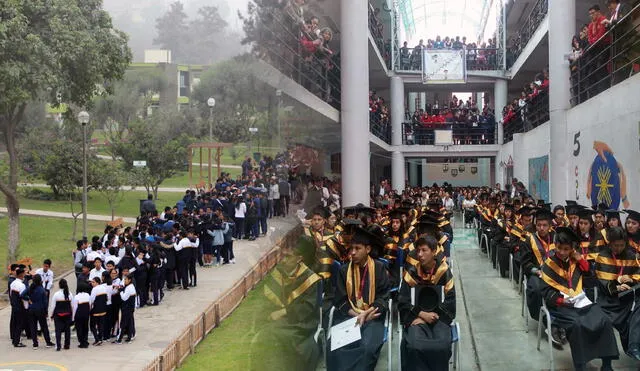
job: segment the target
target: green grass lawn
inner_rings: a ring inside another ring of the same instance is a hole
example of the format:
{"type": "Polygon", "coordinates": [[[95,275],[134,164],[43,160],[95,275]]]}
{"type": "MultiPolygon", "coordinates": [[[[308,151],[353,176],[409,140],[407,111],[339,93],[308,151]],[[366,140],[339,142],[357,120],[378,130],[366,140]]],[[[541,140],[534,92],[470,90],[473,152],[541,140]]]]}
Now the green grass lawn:
{"type": "MultiPolygon", "coordinates": [[[[189,185],[189,172],[180,173],[173,177],[165,180],[159,187],[176,187],[183,188],[187,189],[189,185]]],[[[232,179],[234,179],[241,174],[241,169],[236,169],[222,168],[221,171],[226,173],[230,173],[232,179]]],[[[194,167],[193,172],[193,180],[194,184],[198,184],[200,180],[199,173],[199,167],[194,167]]],[[[205,167],[203,167],[203,180],[208,183],[208,169],[205,167]]],[[[212,168],[212,172],[213,184],[217,178],[217,168],[212,168]]]]}
{"type": "MultiPolygon", "coordinates": [[[[143,187],[142,191],[141,189],[125,191],[123,200],[116,206],[115,213],[115,217],[135,217],[139,215],[139,200],[146,199],[147,194],[143,187]]],[[[30,209],[60,212],[70,212],[70,207],[68,201],[50,201],[29,199],[20,195],[20,207],[24,209],[30,209]]],[[[88,194],[87,210],[89,214],[106,215],[111,215],[111,211],[105,197],[98,192],[93,191],[88,194]]],[[[160,210],[165,206],[173,206],[180,199],[184,196],[184,193],[160,192],[156,201],[156,207],[160,210]]],[[[81,202],[74,202],[74,212],[78,212],[81,207],[81,202]]],[[[46,188],[39,188],[48,192],[50,190],[46,188]]]]}
{"type": "MultiPolygon", "coordinates": [[[[259,362],[259,360],[249,360],[252,354],[251,341],[257,332],[264,326],[263,321],[256,320],[261,314],[265,298],[263,294],[263,283],[261,282],[248,294],[246,298],[231,315],[222,322],[220,327],[213,330],[196,348],[193,354],[186,359],[180,370],[201,370],[205,369],[218,370],[248,370],[251,362],[259,362]]],[[[262,344],[266,349],[271,345],[262,344]]]]}
{"type": "MultiPolygon", "coordinates": [[[[29,257],[33,258],[34,269],[40,267],[42,261],[47,258],[52,260],[52,268],[55,274],[59,275],[73,268],[72,252],[75,248],[75,243],[72,239],[73,221],[69,219],[20,216],[20,239],[19,258],[29,257]]],[[[88,236],[101,235],[105,226],[105,222],[88,221],[87,228],[88,236]]],[[[0,219],[0,246],[6,248],[7,244],[8,218],[4,217],[0,219]]],[[[5,273],[7,254],[3,251],[0,255],[0,265],[5,273]]],[[[80,239],[82,235],[82,219],[78,220],[76,239],[80,239]]],[[[0,279],[2,287],[6,287],[6,277],[3,273],[0,279]]]]}
{"type": "MultiPolygon", "coordinates": [[[[234,165],[241,165],[242,161],[250,154],[253,159],[253,154],[249,152],[249,147],[242,145],[236,145],[232,148],[226,148],[222,150],[221,164],[234,165]],[[235,150],[236,158],[235,160],[231,154],[235,150]]],[[[276,147],[259,147],[255,145],[251,148],[251,152],[259,152],[264,155],[274,156],[278,152],[276,147]]],[[[199,150],[195,150],[193,160],[194,163],[200,163],[200,154],[199,150]]],[[[204,160],[204,163],[208,163],[208,152],[204,148],[202,152],[204,160]]],[[[215,152],[212,150],[212,163],[215,163],[215,152]]]]}

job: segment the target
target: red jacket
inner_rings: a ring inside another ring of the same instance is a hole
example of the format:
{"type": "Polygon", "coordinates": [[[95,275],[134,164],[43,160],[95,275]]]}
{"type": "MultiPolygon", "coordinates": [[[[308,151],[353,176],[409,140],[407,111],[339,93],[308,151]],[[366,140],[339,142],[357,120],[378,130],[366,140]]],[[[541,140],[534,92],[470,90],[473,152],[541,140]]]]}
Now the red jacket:
{"type": "Polygon", "coordinates": [[[606,18],[602,15],[595,20],[588,24],[588,40],[590,45],[592,45],[606,33],[606,27],[602,23],[606,18]]]}

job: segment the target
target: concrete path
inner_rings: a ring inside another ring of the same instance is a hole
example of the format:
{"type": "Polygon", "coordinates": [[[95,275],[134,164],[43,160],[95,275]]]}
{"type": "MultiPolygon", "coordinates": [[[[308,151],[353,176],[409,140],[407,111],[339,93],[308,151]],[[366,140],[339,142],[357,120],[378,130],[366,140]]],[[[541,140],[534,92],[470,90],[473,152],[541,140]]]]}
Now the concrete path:
{"type": "MultiPolygon", "coordinates": [[[[453,251],[454,271],[457,299],[457,318],[462,328],[462,370],[502,371],[521,370],[546,370],[550,369],[548,343],[545,336],[541,345],[541,351],[537,351],[537,321],[529,319],[528,333],[521,313],[522,297],[508,279],[499,277],[499,273],[493,269],[486,255],[481,253],[474,230],[455,229],[455,234],[453,251]]],[[[569,370],[573,369],[569,345],[565,345],[563,350],[554,350],[555,364],[556,370],[569,370]]],[[[640,365],[622,352],[622,346],[618,344],[621,353],[620,359],[612,363],[615,370],[637,370],[640,365]]],[[[589,370],[599,370],[601,360],[595,360],[589,363],[589,370]]]]}
{"type": "MultiPolygon", "coordinates": [[[[237,264],[227,265],[217,268],[198,268],[198,286],[187,291],[176,289],[165,292],[165,297],[159,306],[148,306],[136,311],[135,316],[137,336],[133,343],[120,345],[106,343],[99,347],[91,347],[87,349],[79,349],[75,334],[72,334],[71,349],[57,352],[53,348],[49,349],[44,348],[42,340],[40,349],[32,350],[30,341],[22,339],[27,348],[13,348],[9,338],[10,307],[0,310],[0,325],[2,329],[0,339],[0,370],[67,370],[71,371],[88,369],[96,370],[123,371],[140,370],[157,357],[172,340],[189,324],[225,291],[230,288],[246,274],[254,264],[272,248],[277,240],[297,224],[293,217],[287,218],[275,218],[269,220],[270,231],[267,236],[259,238],[255,241],[234,241],[234,249],[237,264]],[[14,363],[27,363],[21,365],[14,363]]],[[[71,275],[69,280],[71,292],[75,292],[75,277],[71,275]]],[[[48,328],[53,332],[53,325],[51,321],[48,328]]],[[[93,342],[91,334],[88,339],[93,342]]]]}
{"type": "MultiPolygon", "coordinates": [[[[23,209],[21,208],[19,212],[22,215],[52,217],[58,218],[73,219],[72,213],[62,212],[56,212],[39,210],[23,209]]],[[[104,221],[108,222],[112,221],[111,216],[91,214],[87,214],[87,220],[104,221]]],[[[126,217],[122,217],[123,221],[127,224],[136,224],[136,218],[126,217]]],[[[7,213],[7,209],[4,207],[0,207],[0,213],[7,213]]],[[[82,220],[82,217],[79,217],[79,220],[82,220]]]]}

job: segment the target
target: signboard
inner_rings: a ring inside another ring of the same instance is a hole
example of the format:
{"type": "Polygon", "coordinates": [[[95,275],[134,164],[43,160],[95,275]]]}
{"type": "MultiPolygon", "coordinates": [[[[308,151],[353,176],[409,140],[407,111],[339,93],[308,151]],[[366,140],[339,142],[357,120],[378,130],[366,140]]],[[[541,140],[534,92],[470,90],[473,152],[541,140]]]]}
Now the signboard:
{"type": "Polygon", "coordinates": [[[145,161],[133,161],[133,166],[136,167],[145,167],[147,166],[147,162],[145,161]]]}
{"type": "Polygon", "coordinates": [[[538,200],[544,200],[545,202],[549,202],[549,155],[536,158],[529,158],[529,179],[528,190],[531,195],[538,200]]]}
{"type": "Polygon", "coordinates": [[[464,50],[424,49],[422,61],[422,80],[424,84],[462,84],[466,83],[466,59],[464,50]]]}
{"type": "Polygon", "coordinates": [[[435,145],[453,145],[453,139],[452,130],[434,130],[435,139],[434,142],[435,145]]]}
{"type": "Polygon", "coordinates": [[[258,128],[250,127],[249,130],[249,132],[254,134],[258,132],[258,128]]]}

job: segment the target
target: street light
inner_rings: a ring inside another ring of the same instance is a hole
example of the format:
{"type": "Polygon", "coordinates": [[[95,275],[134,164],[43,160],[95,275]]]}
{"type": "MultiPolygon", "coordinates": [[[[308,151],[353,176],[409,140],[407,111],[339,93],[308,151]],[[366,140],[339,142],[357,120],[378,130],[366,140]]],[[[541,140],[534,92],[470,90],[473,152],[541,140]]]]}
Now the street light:
{"type": "Polygon", "coordinates": [[[213,116],[212,118],[213,113],[213,109],[216,103],[215,99],[211,96],[207,101],[207,105],[208,105],[210,110],[209,125],[209,140],[212,144],[213,142],[213,116]]]}
{"type": "Polygon", "coordinates": [[[83,156],[83,187],[82,202],[83,224],[83,239],[87,241],[87,155],[86,151],[87,141],[87,125],[90,121],[90,117],[89,113],[85,111],[81,111],[77,116],[78,120],[82,125],[83,129],[83,144],[82,148],[83,156]]]}
{"type": "Polygon", "coordinates": [[[280,139],[281,131],[280,132],[281,124],[281,116],[280,118],[282,102],[282,90],[278,89],[275,93],[278,100],[277,102],[278,104],[278,110],[276,118],[277,118],[277,143],[278,151],[280,151],[281,143],[281,137],[280,139]]]}

